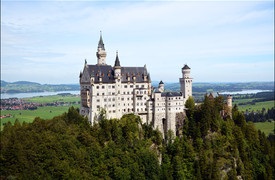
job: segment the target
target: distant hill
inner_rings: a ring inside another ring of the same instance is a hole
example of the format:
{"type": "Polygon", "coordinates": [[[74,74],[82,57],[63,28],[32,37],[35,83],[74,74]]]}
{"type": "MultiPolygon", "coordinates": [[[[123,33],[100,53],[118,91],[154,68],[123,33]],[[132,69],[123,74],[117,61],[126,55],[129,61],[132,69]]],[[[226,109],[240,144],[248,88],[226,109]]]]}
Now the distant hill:
{"type": "Polygon", "coordinates": [[[2,80],[1,81],[1,88],[7,85],[8,83],[2,80]]]}
{"type": "MultiPolygon", "coordinates": [[[[205,82],[201,83],[196,81],[193,85],[193,93],[197,93],[216,92],[221,92],[230,91],[228,92],[247,90],[274,90],[274,82],[221,82],[217,83],[213,82],[205,82]]],[[[49,91],[51,92],[62,91],[80,90],[79,84],[41,84],[39,83],[26,81],[8,82],[1,80],[1,93],[14,93],[37,92],[42,92],[49,91]]],[[[165,87],[166,91],[180,91],[180,86],[179,82],[165,82],[165,87]]],[[[158,87],[159,81],[152,81],[152,87],[158,87]]]]}
{"type": "Polygon", "coordinates": [[[23,81],[15,81],[17,82],[13,82],[9,84],[22,85],[42,85],[40,84],[35,82],[23,81]]]}
{"type": "Polygon", "coordinates": [[[11,84],[16,85],[42,85],[40,84],[35,82],[23,81],[9,82],[8,82],[1,80],[1,87],[4,87],[11,84]]]}
{"type": "Polygon", "coordinates": [[[38,92],[46,92],[67,91],[79,90],[79,85],[77,84],[56,84],[58,85],[50,84],[42,84],[34,82],[25,81],[9,82],[8,82],[1,80],[1,93],[19,93],[38,92]]]}
{"type": "MultiPolygon", "coordinates": [[[[230,92],[246,90],[269,90],[274,91],[274,82],[217,82],[219,83],[213,82],[196,82],[194,83],[193,84],[193,88],[192,88],[194,93],[198,93],[215,92],[223,92],[227,91],[230,92]]],[[[168,91],[180,91],[180,83],[170,82],[166,83],[165,84],[165,90],[168,91]]],[[[155,81],[153,81],[151,86],[158,87],[159,82],[155,81]]]]}

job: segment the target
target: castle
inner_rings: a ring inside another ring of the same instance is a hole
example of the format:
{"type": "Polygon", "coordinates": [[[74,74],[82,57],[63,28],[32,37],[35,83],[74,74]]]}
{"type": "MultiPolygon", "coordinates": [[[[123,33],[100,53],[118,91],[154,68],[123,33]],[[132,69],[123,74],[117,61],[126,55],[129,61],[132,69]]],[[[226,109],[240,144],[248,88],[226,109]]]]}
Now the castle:
{"type": "Polygon", "coordinates": [[[142,67],[122,67],[119,59],[118,52],[116,52],[116,57],[113,66],[106,64],[106,57],[107,56],[101,33],[96,54],[97,58],[97,64],[93,65],[89,65],[85,59],[84,69],[79,75],[81,100],[80,114],[88,117],[91,124],[93,124],[98,121],[102,108],[106,111],[107,118],[120,118],[125,114],[133,113],[140,116],[143,123],[152,124],[154,128],[159,129],[163,134],[170,130],[172,130],[175,134],[176,130],[177,114],[184,112],[184,105],[186,101],[192,94],[192,79],[190,76],[190,68],[186,64],[182,69],[182,77],[179,79],[181,87],[181,92],[164,92],[164,84],[161,80],[158,87],[152,87],[150,75],[145,65],[142,67]]]}

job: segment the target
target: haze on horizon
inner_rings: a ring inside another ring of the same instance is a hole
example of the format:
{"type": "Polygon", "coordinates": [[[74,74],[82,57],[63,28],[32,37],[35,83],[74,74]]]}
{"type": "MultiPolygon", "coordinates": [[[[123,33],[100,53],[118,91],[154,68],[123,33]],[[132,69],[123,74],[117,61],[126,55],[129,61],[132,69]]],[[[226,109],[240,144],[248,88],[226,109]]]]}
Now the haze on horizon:
{"type": "Polygon", "coordinates": [[[122,66],[147,66],[153,81],[177,82],[181,75],[181,69],[185,63],[191,68],[191,75],[195,82],[241,82],[274,81],[274,1],[269,0],[265,1],[175,1],[171,2],[139,1],[134,2],[118,1],[113,2],[107,1],[100,2],[96,1],[22,1],[2,0],[1,5],[1,80],[12,82],[23,80],[47,84],[67,84],[78,83],[79,72],[83,69],[85,58],[89,64],[97,64],[96,54],[99,37],[101,30],[107,54],[106,62],[110,65],[114,64],[117,49],[122,66]]]}

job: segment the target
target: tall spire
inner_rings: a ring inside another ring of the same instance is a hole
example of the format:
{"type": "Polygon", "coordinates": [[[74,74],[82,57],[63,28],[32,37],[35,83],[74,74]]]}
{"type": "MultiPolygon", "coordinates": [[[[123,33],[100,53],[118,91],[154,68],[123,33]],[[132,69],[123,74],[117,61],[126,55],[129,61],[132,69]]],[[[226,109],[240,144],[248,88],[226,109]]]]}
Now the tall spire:
{"type": "Polygon", "coordinates": [[[116,51],[116,55],[115,66],[120,66],[120,62],[118,56],[118,51],[116,51]]]}
{"type": "Polygon", "coordinates": [[[105,49],[102,37],[102,32],[100,30],[100,39],[98,44],[98,48],[101,48],[102,50],[106,50],[105,49]]]}
{"type": "Polygon", "coordinates": [[[106,59],[105,61],[106,57],[106,54],[104,44],[102,38],[102,34],[100,30],[100,39],[98,45],[98,52],[97,50],[96,54],[98,61],[97,65],[106,65],[106,59]]]}

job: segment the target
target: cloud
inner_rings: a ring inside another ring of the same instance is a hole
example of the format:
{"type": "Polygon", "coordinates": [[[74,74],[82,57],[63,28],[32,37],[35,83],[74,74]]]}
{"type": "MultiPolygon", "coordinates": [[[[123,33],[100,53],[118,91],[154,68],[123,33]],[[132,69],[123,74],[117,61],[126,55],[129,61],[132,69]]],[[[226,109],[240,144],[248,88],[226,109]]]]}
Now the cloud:
{"type": "MultiPolygon", "coordinates": [[[[247,2],[243,1],[231,2],[202,1],[166,2],[113,2],[83,1],[79,2],[55,1],[44,1],[40,2],[2,2],[1,37],[1,56],[3,68],[10,66],[10,61],[20,63],[16,65],[29,69],[34,65],[39,70],[32,73],[41,72],[35,76],[46,79],[48,74],[43,67],[56,76],[62,66],[62,70],[56,79],[63,80],[65,76],[67,81],[77,79],[78,74],[83,65],[83,61],[87,58],[88,63],[95,64],[96,60],[95,54],[100,30],[103,30],[103,37],[107,53],[107,62],[113,66],[116,50],[119,50],[119,54],[122,64],[126,66],[142,66],[146,63],[153,78],[167,79],[176,81],[181,74],[179,69],[185,63],[191,64],[196,77],[209,64],[227,64],[239,58],[248,68],[251,56],[265,56],[274,54],[274,2],[247,2]]],[[[209,76],[203,75],[204,81],[217,78],[215,72],[208,72],[209,76]]],[[[5,69],[1,74],[5,79],[9,75],[16,77],[16,70],[12,73],[5,69]]],[[[270,76],[274,70],[267,67],[270,76]]],[[[219,69],[227,70],[225,65],[219,69]]],[[[48,83],[55,78],[49,78],[48,83]]],[[[226,74],[220,76],[226,78],[226,74]]]]}

